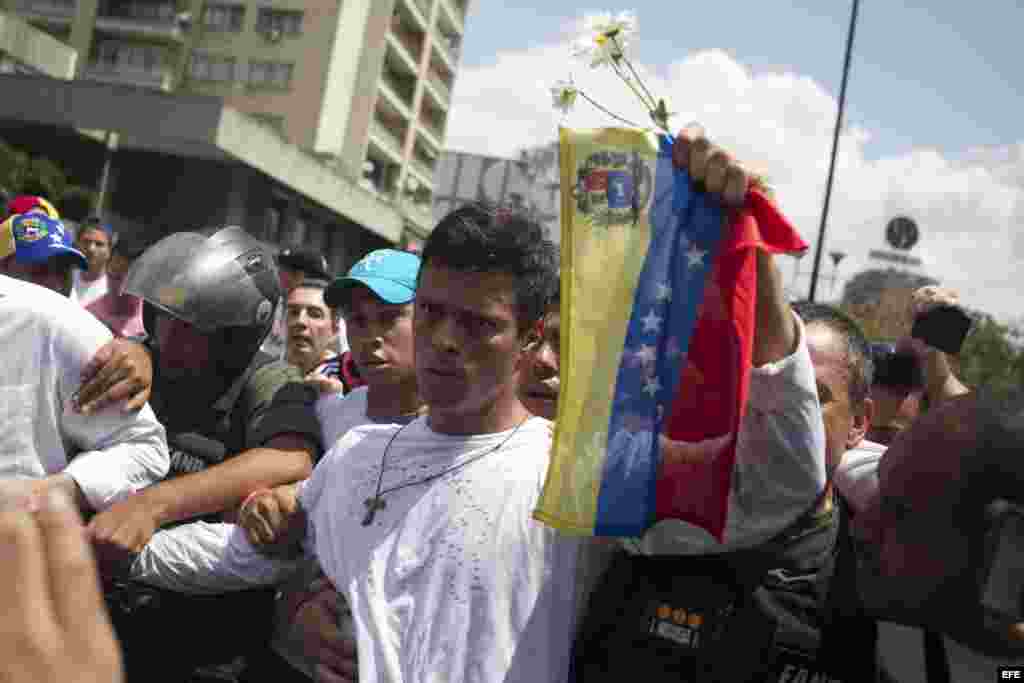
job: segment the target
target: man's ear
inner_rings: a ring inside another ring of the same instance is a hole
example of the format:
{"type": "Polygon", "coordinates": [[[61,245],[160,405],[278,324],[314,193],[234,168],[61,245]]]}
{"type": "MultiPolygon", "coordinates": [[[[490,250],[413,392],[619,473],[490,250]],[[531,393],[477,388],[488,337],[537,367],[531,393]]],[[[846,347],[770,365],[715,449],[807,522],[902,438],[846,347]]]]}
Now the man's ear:
{"type": "Polygon", "coordinates": [[[869,398],[865,398],[859,409],[854,409],[853,418],[847,439],[846,448],[849,450],[857,447],[862,442],[870,428],[873,419],[874,409],[873,401],[869,398]]]}

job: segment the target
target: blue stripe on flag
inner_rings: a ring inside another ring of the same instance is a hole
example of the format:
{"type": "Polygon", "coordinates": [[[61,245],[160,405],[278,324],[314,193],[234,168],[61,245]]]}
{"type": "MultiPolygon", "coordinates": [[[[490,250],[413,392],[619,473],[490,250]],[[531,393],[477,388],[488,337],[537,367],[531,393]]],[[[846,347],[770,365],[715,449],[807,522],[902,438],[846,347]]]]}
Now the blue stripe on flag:
{"type": "Polygon", "coordinates": [[[651,524],[655,513],[658,461],[657,436],[675,395],[707,278],[720,245],[724,222],[722,209],[705,194],[694,191],[688,174],[673,167],[671,138],[661,138],[650,211],[651,239],[637,287],[620,363],[606,439],[606,453],[594,530],[596,536],[639,536],[651,524]]]}

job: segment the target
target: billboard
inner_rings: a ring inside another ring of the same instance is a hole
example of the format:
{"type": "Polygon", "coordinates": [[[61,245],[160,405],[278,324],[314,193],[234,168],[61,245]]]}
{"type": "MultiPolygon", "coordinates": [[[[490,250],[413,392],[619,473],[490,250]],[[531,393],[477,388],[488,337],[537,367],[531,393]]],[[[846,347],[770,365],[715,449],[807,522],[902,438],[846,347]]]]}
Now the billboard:
{"type": "Polygon", "coordinates": [[[447,150],[440,158],[436,172],[433,196],[433,216],[435,222],[452,210],[466,203],[479,202],[525,210],[544,226],[549,237],[557,242],[560,236],[559,217],[559,175],[557,142],[527,151],[517,160],[447,150]]]}

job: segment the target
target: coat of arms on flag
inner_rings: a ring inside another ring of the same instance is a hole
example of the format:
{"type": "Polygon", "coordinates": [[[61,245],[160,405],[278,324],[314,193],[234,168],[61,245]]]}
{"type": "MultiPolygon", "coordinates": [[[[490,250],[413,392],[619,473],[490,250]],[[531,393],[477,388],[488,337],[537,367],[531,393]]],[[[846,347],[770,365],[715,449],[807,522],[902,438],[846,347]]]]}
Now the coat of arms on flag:
{"type": "Polygon", "coordinates": [[[671,138],[629,129],[560,130],[562,201],[562,237],[561,390],[555,439],[548,476],[535,517],[567,533],[606,536],[639,536],[658,519],[682,519],[702,528],[721,541],[725,526],[739,422],[743,415],[751,361],[756,285],[755,250],[797,251],[805,245],[765,196],[751,191],[745,209],[727,213],[714,198],[696,190],[685,172],[673,167],[671,138]],[[661,435],[692,450],[707,452],[707,462],[699,465],[662,462],[661,435]]]}

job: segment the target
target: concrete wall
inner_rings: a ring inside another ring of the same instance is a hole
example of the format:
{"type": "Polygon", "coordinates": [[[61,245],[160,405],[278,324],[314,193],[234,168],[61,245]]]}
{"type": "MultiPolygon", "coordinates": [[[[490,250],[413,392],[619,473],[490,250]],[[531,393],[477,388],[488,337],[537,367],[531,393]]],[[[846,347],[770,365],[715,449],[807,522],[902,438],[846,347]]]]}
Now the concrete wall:
{"type": "Polygon", "coordinates": [[[367,18],[364,41],[356,74],[347,93],[338,88],[330,94],[332,99],[326,102],[321,124],[325,131],[337,125],[337,119],[347,110],[347,120],[343,128],[343,138],[339,141],[331,139],[330,143],[340,142],[335,151],[342,157],[342,163],[359,177],[363,161],[366,157],[366,145],[378,93],[378,85],[387,49],[386,41],[395,0],[377,0],[367,18]]]}
{"type": "Polygon", "coordinates": [[[59,79],[69,79],[74,77],[78,55],[74,49],[62,43],[46,33],[35,28],[12,14],[0,10],[0,55],[5,55],[37,72],[59,79]]]}
{"type": "Polygon", "coordinates": [[[343,272],[368,251],[390,245],[387,241],[365,230],[351,221],[312,202],[256,170],[242,164],[179,157],[151,152],[125,151],[115,155],[114,170],[115,181],[110,206],[113,213],[126,219],[128,224],[145,226],[145,236],[134,235],[132,241],[150,243],[171,232],[235,224],[240,225],[259,238],[282,245],[300,244],[323,251],[335,272],[343,272]],[[271,212],[277,212],[280,220],[277,230],[271,230],[271,212]]]}

